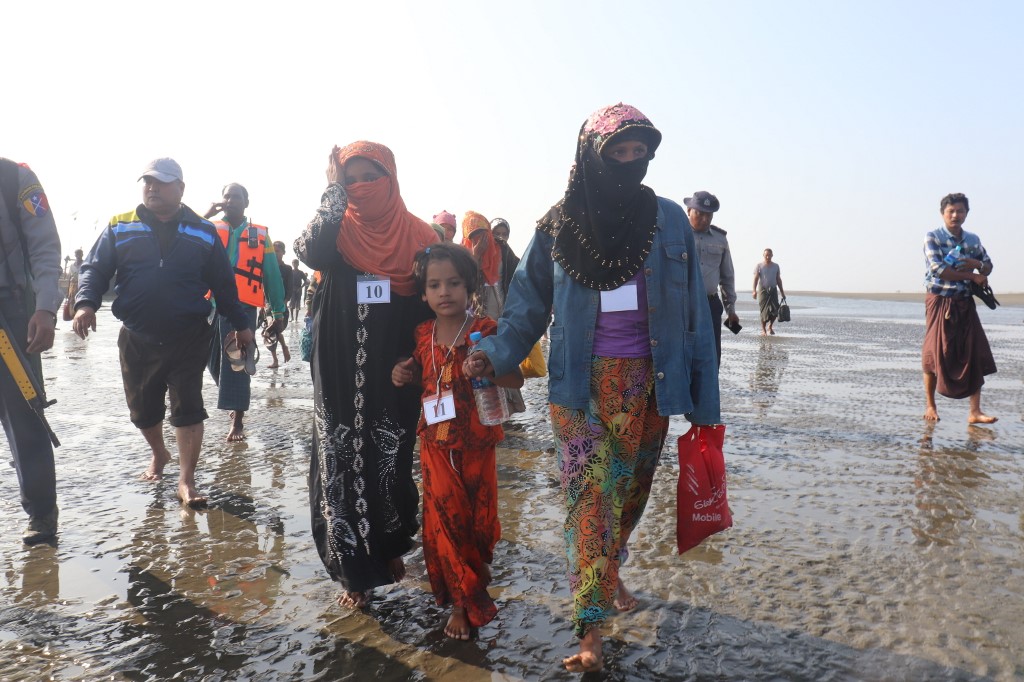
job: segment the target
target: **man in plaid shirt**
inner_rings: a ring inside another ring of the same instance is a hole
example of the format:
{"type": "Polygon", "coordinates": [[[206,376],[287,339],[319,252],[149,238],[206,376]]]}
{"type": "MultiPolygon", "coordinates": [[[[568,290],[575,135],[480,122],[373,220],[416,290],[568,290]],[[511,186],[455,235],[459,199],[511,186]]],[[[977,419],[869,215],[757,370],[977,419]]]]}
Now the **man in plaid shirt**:
{"type": "Polygon", "coordinates": [[[971,289],[971,283],[985,287],[993,267],[992,262],[977,235],[967,232],[962,227],[969,211],[969,203],[965,194],[957,193],[944,196],[939,204],[944,226],[927,234],[924,242],[926,301],[926,331],[922,351],[922,366],[926,396],[925,420],[939,421],[935,400],[935,392],[954,399],[970,397],[968,424],[990,424],[998,419],[981,412],[980,398],[985,376],[997,372],[988,341],[980,322],[971,289]]]}

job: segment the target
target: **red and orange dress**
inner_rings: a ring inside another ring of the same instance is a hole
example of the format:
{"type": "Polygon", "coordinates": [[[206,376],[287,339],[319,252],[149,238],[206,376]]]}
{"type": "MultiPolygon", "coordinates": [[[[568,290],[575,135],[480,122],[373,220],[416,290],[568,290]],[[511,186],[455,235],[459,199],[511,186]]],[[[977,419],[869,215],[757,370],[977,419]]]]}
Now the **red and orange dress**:
{"type": "Polygon", "coordinates": [[[496,323],[488,318],[473,320],[464,333],[463,344],[450,349],[433,341],[434,320],[425,321],[416,328],[414,357],[422,368],[423,397],[435,396],[440,377],[440,391],[452,391],[456,417],[430,425],[421,415],[418,429],[423,487],[423,541],[425,561],[430,583],[438,605],[452,604],[465,608],[470,626],[478,627],[490,622],[498,611],[487,590],[493,551],[500,536],[500,526],[497,515],[497,484],[495,446],[503,437],[501,426],[485,426],[480,423],[470,382],[462,373],[462,365],[467,355],[469,333],[479,331],[485,336],[496,333],[496,323]]]}

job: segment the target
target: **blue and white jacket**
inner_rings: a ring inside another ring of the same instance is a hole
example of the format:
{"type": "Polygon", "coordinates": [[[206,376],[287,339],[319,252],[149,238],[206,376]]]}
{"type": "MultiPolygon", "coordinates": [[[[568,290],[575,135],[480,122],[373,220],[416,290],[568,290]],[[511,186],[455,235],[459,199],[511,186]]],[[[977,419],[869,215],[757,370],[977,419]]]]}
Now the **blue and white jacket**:
{"type": "Polygon", "coordinates": [[[212,307],[206,293],[212,292],[217,302],[219,312],[230,320],[236,331],[248,328],[247,315],[239,302],[233,271],[213,223],[201,218],[187,206],[182,205],[177,233],[169,250],[162,255],[158,237],[147,223],[153,215],[141,204],[134,211],[114,216],[81,265],[75,308],[85,305],[98,309],[113,277],[117,276],[112,313],[130,331],[153,343],[167,344],[209,316],[212,307]]]}

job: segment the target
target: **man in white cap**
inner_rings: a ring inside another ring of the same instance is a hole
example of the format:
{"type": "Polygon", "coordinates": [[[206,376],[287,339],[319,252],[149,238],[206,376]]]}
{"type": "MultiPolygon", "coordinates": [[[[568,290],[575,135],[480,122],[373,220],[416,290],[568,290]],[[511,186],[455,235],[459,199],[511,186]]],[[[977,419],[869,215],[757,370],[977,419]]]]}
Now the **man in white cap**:
{"type": "Polygon", "coordinates": [[[165,396],[170,398],[170,421],[175,430],[180,466],[177,494],[182,503],[194,508],[206,506],[206,498],[197,492],[195,477],[203,436],[203,422],[207,417],[202,398],[203,371],[210,353],[212,330],[208,321],[212,308],[206,292],[213,292],[220,314],[228,318],[236,330],[234,341],[243,351],[253,343],[253,335],[239,300],[231,266],[214,226],[180,202],[185,186],[180,166],[171,158],[160,158],[149,163],[139,179],[144,181],[143,202],[134,210],[113,217],[92,248],[80,270],[73,329],[83,340],[96,326],[96,314],[111,280],[117,276],[111,313],[123,323],[118,342],[123,381],[132,422],[140,429],[152,451],[151,465],[142,475],[143,480],[159,480],[171,456],[163,439],[163,421],[166,413],[165,396]]]}
{"type": "Polygon", "coordinates": [[[725,230],[711,224],[712,216],[720,207],[720,202],[712,193],[698,190],[693,196],[683,200],[693,232],[701,263],[701,268],[709,303],[719,365],[721,361],[721,331],[723,310],[727,315],[726,324],[738,332],[738,317],[735,311],[736,294],[735,287],[735,273],[725,230]]]}

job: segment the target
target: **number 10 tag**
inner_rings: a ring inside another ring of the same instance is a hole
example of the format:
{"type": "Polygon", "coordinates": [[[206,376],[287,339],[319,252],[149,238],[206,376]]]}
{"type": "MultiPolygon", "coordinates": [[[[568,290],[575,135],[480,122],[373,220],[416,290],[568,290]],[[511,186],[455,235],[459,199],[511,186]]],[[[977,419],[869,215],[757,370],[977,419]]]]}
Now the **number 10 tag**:
{"type": "Polygon", "coordinates": [[[357,304],[369,304],[386,303],[390,302],[390,279],[386,278],[379,278],[372,276],[357,276],[357,304]]]}
{"type": "Polygon", "coordinates": [[[423,412],[426,423],[430,425],[449,420],[455,418],[455,405],[452,392],[449,390],[441,393],[440,396],[434,395],[423,398],[422,402],[423,406],[423,412]]]}

